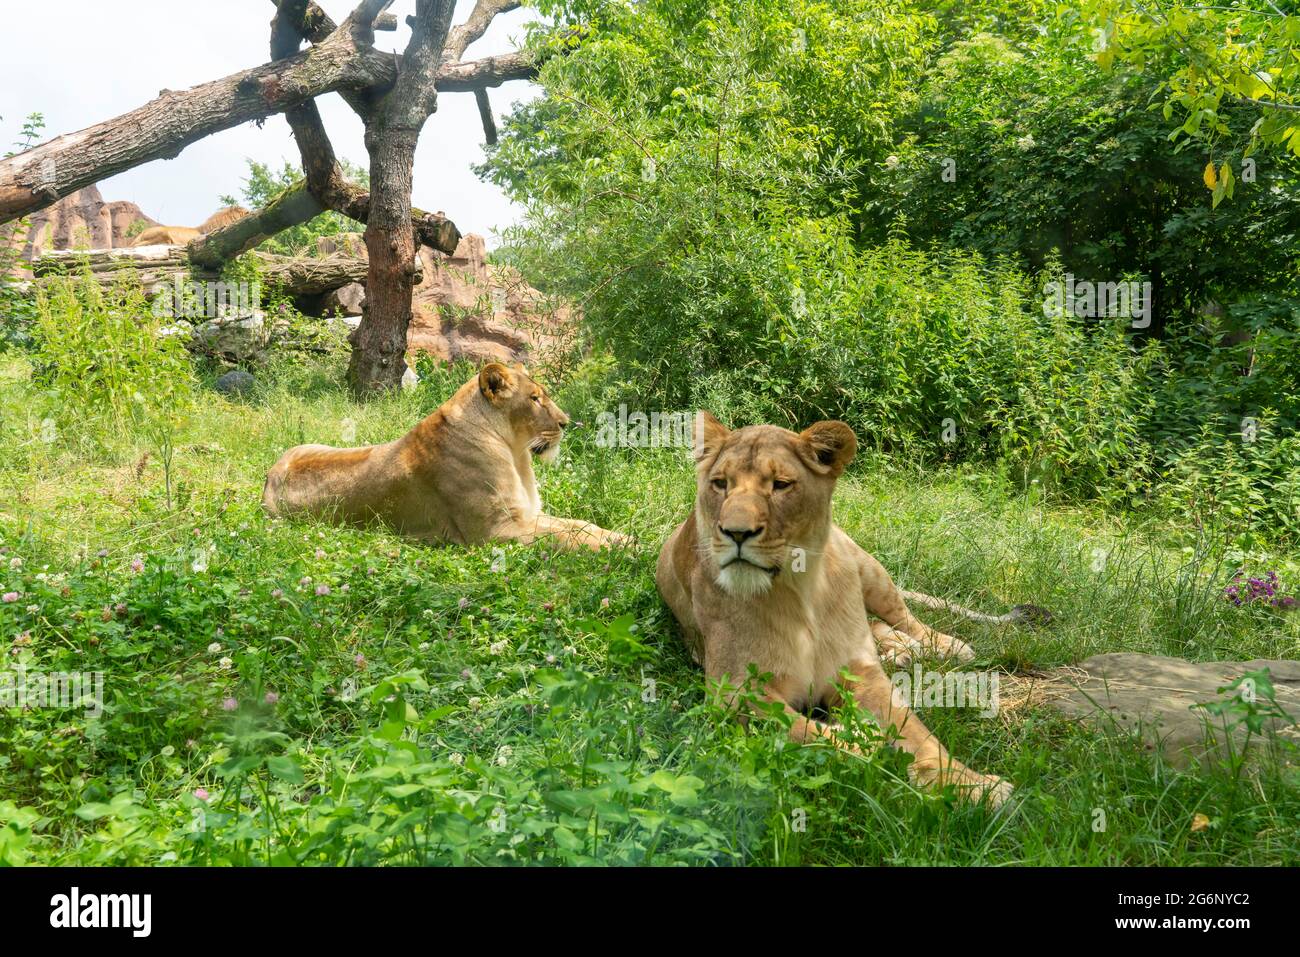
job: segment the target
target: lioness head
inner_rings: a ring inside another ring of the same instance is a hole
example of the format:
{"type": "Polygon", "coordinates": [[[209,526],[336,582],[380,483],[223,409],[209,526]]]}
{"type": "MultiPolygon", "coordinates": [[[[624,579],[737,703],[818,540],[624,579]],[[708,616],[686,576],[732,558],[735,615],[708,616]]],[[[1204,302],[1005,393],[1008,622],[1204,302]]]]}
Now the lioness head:
{"type": "Polygon", "coordinates": [[[478,378],[479,390],[484,397],[505,419],[512,429],[517,440],[528,448],[533,455],[550,462],[557,456],[563,430],[569,423],[569,418],[548,395],[543,387],[533,379],[521,362],[509,367],[494,361],[483,367],[478,378]]]}
{"type": "Polygon", "coordinates": [[[857,443],[852,428],[840,421],[820,421],[799,434],[776,426],[760,425],[729,431],[709,413],[701,411],[696,415],[695,456],[697,464],[697,528],[701,543],[717,564],[717,583],[729,594],[747,598],[767,592],[778,575],[791,566],[795,548],[819,553],[830,527],[830,503],[836,480],[856,453],[857,443]]]}

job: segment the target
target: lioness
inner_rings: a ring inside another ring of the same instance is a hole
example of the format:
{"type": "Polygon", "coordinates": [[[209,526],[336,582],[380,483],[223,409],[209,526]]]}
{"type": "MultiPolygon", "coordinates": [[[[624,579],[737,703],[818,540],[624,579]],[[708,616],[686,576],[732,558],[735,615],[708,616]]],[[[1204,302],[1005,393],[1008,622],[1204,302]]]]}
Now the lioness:
{"type": "Polygon", "coordinates": [[[520,363],[509,368],[494,361],[458,389],[451,398],[402,437],[386,444],[346,449],[308,444],[289,449],[267,473],[262,505],[271,516],[308,515],[361,525],[376,519],[407,535],[431,542],[480,543],[491,539],[554,540],[568,548],[583,546],[593,549],[629,542],[625,536],[584,521],[554,517],[543,513],[530,458],[554,459],[568,418],[520,363]]]}
{"type": "Polygon", "coordinates": [[[249,215],[248,211],[238,206],[229,206],[217,211],[196,228],[169,226],[155,226],[142,231],[132,242],[132,248],[158,244],[179,245],[186,245],[202,236],[238,221],[249,215]]]}
{"type": "Polygon", "coordinates": [[[712,685],[743,685],[751,664],[772,677],[761,692],[794,716],[791,737],[801,742],[819,738],[853,751],[833,727],[803,715],[812,706],[834,707],[840,701],[836,678],[847,668],[856,702],[874,715],[882,728],[897,727],[900,745],[916,757],[909,767],[918,785],[953,784],[968,797],[999,803],[1009,796],[1012,785],[995,776],[979,774],[954,759],[894,691],[880,661],[882,652],[898,660],[920,650],[969,660],[974,654],[967,644],[922,624],[911,612],[884,568],[831,521],[831,498],[838,478],[855,454],[858,443],[850,426],[838,421],[821,421],[799,434],[767,424],[729,431],[707,412],[699,412],[696,427],[697,496],[693,515],[676,528],[661,550],[655,575],[659,591],[679,622],[688,648],[712,685]]]}

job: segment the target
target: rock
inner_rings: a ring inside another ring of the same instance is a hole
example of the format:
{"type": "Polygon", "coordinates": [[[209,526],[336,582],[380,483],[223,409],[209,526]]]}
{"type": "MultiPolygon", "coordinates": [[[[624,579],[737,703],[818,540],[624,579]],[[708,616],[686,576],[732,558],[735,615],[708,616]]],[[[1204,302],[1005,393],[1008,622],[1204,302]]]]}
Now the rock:
{"type": "MultiPolygon", "coordinates": [[[[1043,701],[1058,711],[1110,732],[1137,733],[1150,751],[1158,750],[1169,763],[1182,768],[1195,763],[1217,763],[1246,746],[1246,726],[1231,716],[1215,716],[1194,705],[1225,700],[1230,695],[1218,691],[1249,672],[1269,669],[1277,703],[1292,719],[1266,718],[1263,737],[1255,736],[1250,749],[1272,751],[1289,764],[1300,764],[1300,724],[1300,661],[1264,660],[1195,663],[1176,658],[1133,653],[1113,653],[1093,656],[1074,668],[1060,670],[1049,675],[1043,701]]],[[[1258,692],[1255,697],[1260,708],[1269,708],[1269,702],[1258,692]]]]}
{"type": "Polygon", "coordinates": [[[214,384],[216,391],[229,396],[240,397],[250,394],[255,384],[255,378],[248,372],[241,370],[232,370],[219,377],[214,384]]]}
{"type": "Polygon", "coordinates": [[[446,362],[462,358],[474,361],[528,361],[530,357],[558,343],[572,326],[569,308],[549,302],[544,295],[528,285],[517,271],[488,264],[484,237],[472,233],[462,238],[454,255],[449,257],[428,247],[422,247],[423,279],[414,290],[412,322],[408,340],[410,350],[427,352],[446,362]]]}
{"type": "Polygon", "coordinates": [[[132,239],[128,234],[133,224],[140,221],[151,227],[159,225],[131,202],[105,202],[97,186],[92,185],[69,195],[30,216],[30,227],[25,233],[11,226],[0,227],[0,243],[10,248],[21,247],[20,257],[25,262],[30,262],[46,250],[64,250],[77,248],[110,249],[130,246],[132,239]]]}
{"type": "Polygon", "coordinates": [[[340,315],[345,316],[362,316],[366,292],[365,285],[361,283],[350,283],[345,286],[325,294],[320,298],[319,307],[323,315],[330,316],[340,315]]]}
{"type": "Polygon", "coordinates": [[[403,375],[401,381],[401,388],[405,391],[409,391],[415,389],[418,385],[420,380],[418,375],[413,368],[408,366],[403,375]]]}
{"type": "Polygon", "coordinates": [[[248,314],[217,318],[200,323],[195,327],[190,345],[192,349],[209,356],[242,365],[255,364],[261,360],[272,339],[273,330],[261,311],[255,311],[248,314]]]}

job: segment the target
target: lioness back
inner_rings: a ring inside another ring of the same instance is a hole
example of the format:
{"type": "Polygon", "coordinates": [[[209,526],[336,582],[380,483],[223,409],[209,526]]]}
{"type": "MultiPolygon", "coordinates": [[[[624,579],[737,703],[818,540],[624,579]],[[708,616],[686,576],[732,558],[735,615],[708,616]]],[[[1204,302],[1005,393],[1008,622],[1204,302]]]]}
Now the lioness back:
{"type": "Polygon", "coordinates": [[[263,508],[272,516],[309,515],[315,517],[333,517],[343,521],[362,522],[372,518],[381,505],[382,490],[364,481],[384,446],[368,446],[357,448],[338,448],[317,444],[295,446],[285,452],[268,473],[262,497],[263,508]],[[372,486],[367,495],[366,484],[372,486]]]}
{"type": "Polygon", "coordinates": [[[185,227],[157,226],[145,230],[138,235],[132,243],[132,247],[139,247],[162,244],[169,245],[185,245],[198,238],[200,234],[198,230],[185,227]]]}

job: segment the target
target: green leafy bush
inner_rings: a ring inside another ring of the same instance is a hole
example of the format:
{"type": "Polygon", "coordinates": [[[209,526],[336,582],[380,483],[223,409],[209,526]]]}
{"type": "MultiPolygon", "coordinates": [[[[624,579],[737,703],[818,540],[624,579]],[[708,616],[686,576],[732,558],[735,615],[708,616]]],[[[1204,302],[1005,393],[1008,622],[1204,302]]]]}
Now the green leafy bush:
{"type": "Polygon", "coordinates": [[[144,296],[138,277],[129,269],[110,287],[102,287],[85,263],[78,274],[51,277],[37,292],[34,359],[36,380],[53,396],[60,425],[86,437],[127,428],[140,428],[153,437],[165,459],[170,460],[170,436],[180,428],[193,400],[193,367],[181,334],[169,326],[170,321],[157,315],[144,296]]]}

